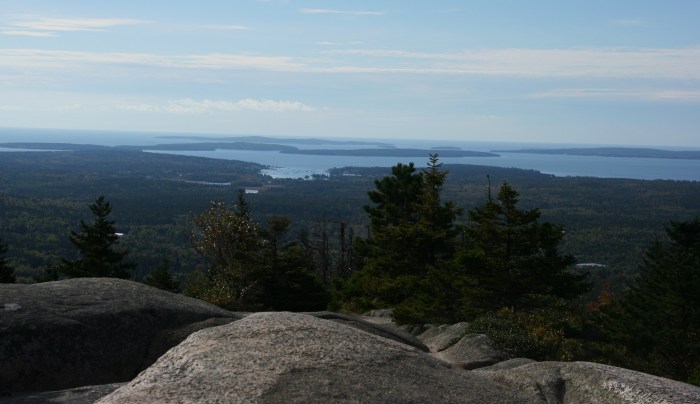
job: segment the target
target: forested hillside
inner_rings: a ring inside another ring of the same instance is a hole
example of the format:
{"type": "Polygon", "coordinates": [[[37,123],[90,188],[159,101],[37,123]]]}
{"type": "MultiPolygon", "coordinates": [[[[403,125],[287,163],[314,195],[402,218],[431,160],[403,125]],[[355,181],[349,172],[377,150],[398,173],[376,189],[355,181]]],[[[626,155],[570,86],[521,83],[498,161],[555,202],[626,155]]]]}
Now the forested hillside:
{"type": "MultiPolygon", "coordinates": [[[[15,152],[0,154],[0,234],[8,246],[8,258],[14,263],[19,281],[29,281],[46,267],[64,257],[72,258],[73,250],[67,234],[90,215],[87,207],[99,195],[105,195],[112,205],[118,231],[125,234],[121,244],[132,252],[130,258],[138,264],[135,276],[141,279],[167,257],[175,273],[188,273],[203,261],[193,251],[190,240],[194,217],[208,208],[211,200],[234,202],[240,187],[261,188],[259,193],[246,195],[253,218],[262,222],[271,215],[287,216],[291,221],[290,238],[305,230],[313,243],[328,241],[327,251],[335,247],[341,222],[359,236],[366,235],[368,221],[362,208],[367,202],[367,192],[374,187],[373,180],[390,174],[390,168],[347,168],[334,170],[331,176],[309,180],[273,179],[259,174],[260,165],[233,161],[126,151],[85,152],[15,152]]],[[[523,208],[541,208],[543,219],[564,225],[563,249],[576,257],[579,263],[598,263],[606,267],[594,267],[596,281],[610,276],[613,284],[635,272],[645,249],[655,236],[663,236],[663,226],[671,220],[686,220],[700,212],[700,184],[693,182],[554,177],[533,171],[480,166],[448,165],[443,197],[466,209],[482,204],[486,198],[489,182],[495,187],[506,179],[520,194],[523,208]]],[[[425,165],[426,161],[415,161],[418,167],[425,165]]],[[[461,216],[456,222],[465,222],[468,218],[461,216]]]]}
{"type": "Polygon", "coordinates": [[[700,354],[697,349],[697,248],[700,231],[700,183],[688,182],[555,177],[525,170],[463,165],[443,166],[433,154],[426,168],[402,163],[390,168],[341,168],[311,179],[274,179],[259,174],[260,164],[115,150],[98,151],[2,153],[0,157],[0,281],[36,282],[76,276],[112,276],[135,279],[166,290],[179,291],[235,311],[271,310],[311,311],[329,309],[359,313],[367,309],[391,307],[396,322],[411,324],[468,322],[470,332],[487,334],[510,357],[526,357],[541,360],[584,360],[623,366],[696,384],[700,383],[700,354]]]}

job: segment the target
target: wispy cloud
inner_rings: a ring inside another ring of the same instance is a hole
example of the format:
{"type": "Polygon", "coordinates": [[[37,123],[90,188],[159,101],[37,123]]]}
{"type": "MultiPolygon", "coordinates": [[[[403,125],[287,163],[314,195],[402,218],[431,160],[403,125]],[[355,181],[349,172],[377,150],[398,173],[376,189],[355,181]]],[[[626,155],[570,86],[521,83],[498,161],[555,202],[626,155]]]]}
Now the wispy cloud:
{"type": "Polygon", "coordinates": [[[216,111],[247,111],[270,112],[313,112],[315,108],[303,103],[297,101],[257,99],[248,98],[237,101],[215,100],[204,99],[199,101],[187,98],[187,99],[172,100],[163,105],[145,104],[139,104],[121,105],[117,108],[124,110],[144,112],[162,112],[178,114],[194,114],[213,113],[216,111]]]}
{"type": "Polygon", "coordinates": [[[544,98],[570,98],[593,99],[631,99],[647,101],[666,101],[695,102],[700,101],[700,91],[674,90],[650,89],[629,89],[607,88],[571,88],[567,89],[556,89],[534,94],[530,97],[539,99],[544,98]]]}
{"type": "Polygon", "coordinates": [[[42,37],[54,37],[58,35],[54,32],[44,31],[19,30],[13,29],[0,29],[0,34],[12,36],[19,36],[42,37]]]}
{"type": "Polygon", "coordinates": [[[49,69],[89,69],[93,64],[101,67],[93,69],[96,75],[108,67],[112,69],[124,69],[142,67],[179,69],[226,70],[241,69],[304,73],[422,74],[520,77],[621,78],[700,80],[700,47],[685,48],[616,49],[600,48],[566,49],[491,49],[444,53],[416,52],[401,50],[353,50],[323,51],[315,58],[217,53],[186,55],[164,55],[141,53],[104,53],[27,49],[0,49],[0,67],[21,68],[34,70],[49,69]]]}
{"type": "Polygon", "coordinates": [[[197,55],[168,56],[144,53],[122,53],[118,52],[106,53],[28,49],[0,49],[0,67],[39,69],[72,69],[77,68],[86,69],[92,65],[111,66],[115,68],[136,67],[172,68],[185,69],[246,69],[288,71],[298,71],[304,66],[290,57],[262,56],[235,54],[220,54],[216,53],[197,55]]]}
{"type": "Polygon", "coordinates": [[[341,15],[364,16],[382,16],[386,14],[385,12],[375,11],[360,11],[344,10],[334,9],[312,8],[303,8],[299,10],[305,14],[336,14],[341,15]]]}
{"type": "MultiPolygon", "coordinates": [[[[613,48],[537,49],[528,48],[490,49],[443,53],[419,52],[400,50],[368,50],[358,49],[326,51],[327,55],[352,56],[351,60],[364,56],[362,65],[369,71],[375,70],[400,71],[420,73],[505,76],[558,77],[616,77],[700,79],[700,46],[687,48],[653,48],[635,49],[613,48]],[[371,67],[373,58],[380,62],[371,67]],[[390,59],[396,59],[397,63],[391,63],[390,59]]],[[[363,68],[356,66],[347,66],[349,71],[363,68]]]]}
{"type": "Polygon", "coordinates": [[[128,25],[134,25],[150,23],[152,21],[126,18],[57,18],[36,17],[32,18],[25,18],[11,23],[9,27],[0,28],[0,33],[7,35],[18,35],[42,37],[47,37],[56,36],[60,33],[66,32],[85,31],[103,31],[113,27],[128,25]]]}

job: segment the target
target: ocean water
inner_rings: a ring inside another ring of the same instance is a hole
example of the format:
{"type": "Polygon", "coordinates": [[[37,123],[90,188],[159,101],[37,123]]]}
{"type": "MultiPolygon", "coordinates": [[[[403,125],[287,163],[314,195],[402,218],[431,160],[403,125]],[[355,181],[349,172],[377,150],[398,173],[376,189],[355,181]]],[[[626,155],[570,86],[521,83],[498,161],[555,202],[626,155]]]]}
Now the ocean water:
{"type": "MultiPolygon", "coordinates": [[[[508,153],[499,152],[499,157],[440,158],[444,164],[467,164],[530,169],[558,176],[583,176],[605,178],[625,178],[651,180],[662,179],[669,180],[700,181],[700,160],[607,157],[508,153]]],[[[293,154],[283,154],[273,151],[216,150],[212,151],[169,151],[164,153],[254,162],[270,166],[265,173],[277,178],[303,178],[316,174],[325,175],[330,168],[350,166],[365,167],[390,167],[399,162],[405,163],[413,162],[418,166],[425,166],[428,156],[424,158],[406,158],[339,156],[309,156],[293,154]]],[[[108,145],[150,145],[164,143],[190,143],[204,140],[162,138],[169,135],[185,136],[185,134],[55,130],[37,129],[16,129],[0,128],[0,142],[51,142],[108,145]]],[[[336,140],[362,140],[387,143],[396,147],[430,149],[436,147],[458,147],[465,150],[484,151],[531,148],[597,147],[602,145],[518,143],[442,140],[365,139],[331,139],[336,140]]],[[[374,146],[322,145],[306,146],[290,144],[300,148],[370,148],[374,146]]],[[[685,150],[681,148],[662,147],[668,150],[685,150]]],[[[191,135],[211,136],[197,133],[191,135]]],[[[626,147],[645,147],[635,145],[626,147]]]]}

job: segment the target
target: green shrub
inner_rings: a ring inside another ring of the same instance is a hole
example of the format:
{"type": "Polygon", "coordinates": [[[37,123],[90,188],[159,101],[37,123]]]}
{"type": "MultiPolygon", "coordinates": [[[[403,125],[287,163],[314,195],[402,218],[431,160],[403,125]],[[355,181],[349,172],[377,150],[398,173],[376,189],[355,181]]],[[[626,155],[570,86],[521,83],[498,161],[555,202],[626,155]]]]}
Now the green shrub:
{"type": "Polygon", "coordinates": [[[550,360],[569,361],[579,356],[583,346],[578,340],[566,337],[564,329],[549,319],[545,315],[533,313],[516,313],[508,309],[504,309],[496,313],[489,313],[478,317],[468,325],[468,331],[472,333],[479,333],[488,335],[496,344],[499,348],[505,352],[508,358],[525,357],[537,360],[550,360]]]}

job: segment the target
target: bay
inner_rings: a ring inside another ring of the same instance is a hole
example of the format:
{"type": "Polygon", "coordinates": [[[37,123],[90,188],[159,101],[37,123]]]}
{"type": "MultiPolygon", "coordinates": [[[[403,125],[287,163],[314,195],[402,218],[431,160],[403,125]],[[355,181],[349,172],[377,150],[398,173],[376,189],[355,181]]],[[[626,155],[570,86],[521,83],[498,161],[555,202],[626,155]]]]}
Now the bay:
{"type": "MultiPolygon", "coordinates": [[[[626,178],[630,179],[700,181],[700,160],[554,155],[499,152],[500,157],[478,157],[440,158],[444,164],[465,164],[530,169],[557,176],[579,176],[605,178],[626,178]]],[[[254,162],[270,166],[264,173],[276,178],[306,178],[315,175],[327,175],[330,168],[351,167],[390,167],[398,163],[414,162],[419,167],[425,166],[428,158],[413,158],[303,155],[299,154],[284,154],[274,151],[225,150],[220,149],[212,151],[157,151],[163,153],[254,162]]],[[[22,129],[0,128],[0,142],[60,142],[114,146],[119,145],[137,145],[142,146],[166,143],[192,143],[193,139],[186,134],[177,133],[81,131],[43,129],[22,129]],[[177,138],[163,138],[169,135],[177,135],[177,138]]],[[[475,151],[510,150],[533,148],[607,147],[612,145],[551,144],[520,142],[492,142],[461,140],[435,140],[379,139],[332,139],[328,141],[361,141],[386,143],[401,148],[418,148],[428,150],[438,147],[452,147],[475,151]]],[[[291,142],[285,143],[285,138],[275,136],[279,144],[287,144],[300,148],[366,148],[375,146],[329,144],[320,146],[301,145],[291,142]]],[[[662,147],[666,150],[695,150],[682,148],[662,147]]],[[[642,147],[637,145],[625,147],[642,147]]]]}

